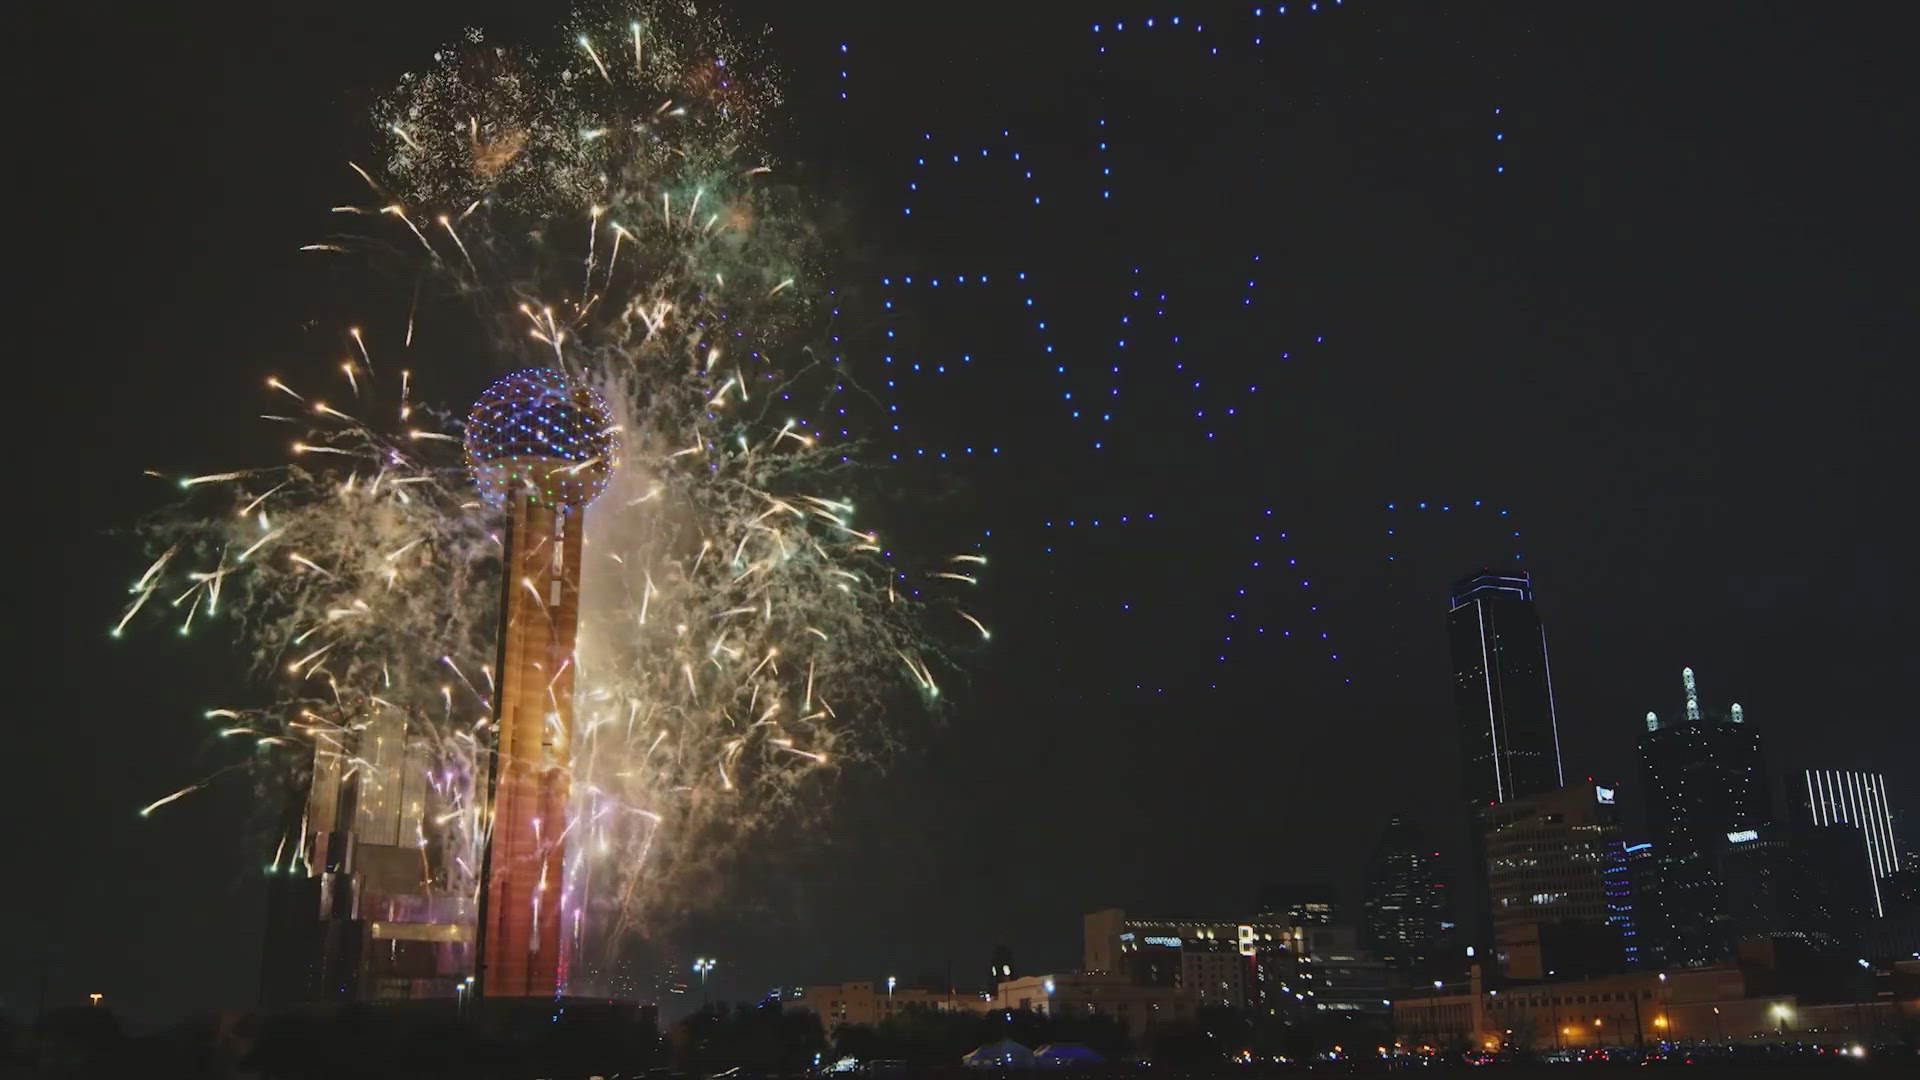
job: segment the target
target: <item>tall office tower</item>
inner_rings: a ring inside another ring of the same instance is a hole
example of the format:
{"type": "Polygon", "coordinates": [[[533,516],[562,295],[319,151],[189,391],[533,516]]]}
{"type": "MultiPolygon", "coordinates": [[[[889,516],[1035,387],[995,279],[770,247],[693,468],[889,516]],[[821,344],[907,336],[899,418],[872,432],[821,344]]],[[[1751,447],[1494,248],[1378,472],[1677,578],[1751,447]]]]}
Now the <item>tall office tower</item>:
{"type": "Polygon", "coordinates": [[[1390,819],[1369,862],[1363,908],[1362,945],[1380,960],[1394,967],[1418,967],[1441,938],[1443,926],[1450,921],[1450,897],[1436,856],[1416,827],[1399,814],[1390,819]]]}
{"type": "Polygon", "coordinates": [[[1649,711],[1639,745],[1648,822],[1659,877],[1660,925],[1637,927],[1641,937],[1656,936],[1669,964],[1688,965],[1706,964],[1727,955],[1725,891],[1718,867],[1729,836],[1767,826],[1771,817],[1760,739],[1736,703],[1724,714],[1709,715],[1701,707],[1693,670],[1683,669],[1684,707],[1679,722],[1665,722],[1649,711]]]}
{"type": "Polygon", "coordinates": [[[476,993],[494,997],[552,997],[565,985],[561,940],[561,892],[567,823],[575,638],[585,509],[604,488],[616,462],[618,446],[607,406],[591,389],[557,371],[536,368],[504,376],[483,393],[470,412],[466,433],[467,460],[483,496],[508,512],[502,584],[492,786],[492,826],[484,861],[476,993]]]}
{"type": "Polygon", "coordinates": [[[1468,813],[1468,874],[1461,882],[1462,935],[1483,954],[1495,947],[1489,902],[1482,812],[1505,801],[1555,791],[1564,784],[1544,631],[1533,602],[1530,579],[1525,572],[1503,573],[1485,569],[1456,583],[1451,590],[1448,623],[1455,706],[1461,747],[1462,793],[1468,813]]]}
{"type": "Polygon", "coordinates": [[[1496,953],[1507,976],[1517,979],[1580,977],[1617,972],[1627,964],[1619,906],[1624,894],[1626,857],[1620,835],[1614,788],[1600,785],[1584,784],[1502,802],[1480,812],[1496,953]]]}
{"type": "Polygon", "coordinates": [[[1817,827],[1838,825],[1851,826],[1862,834],[1868,860],[1873,915],[1884,916],[1885,906],[1880,881],[1900,871],[1902,864],[1894,834],[1892,817],[1887,798],[1884,775],[1876,773],[1809,769],[1803,771],[1790,796],[1795,799],[1798,818],[1805,824],[1817,827]]]}
{"type": "Polygon", "coordinates": [[[1462,749],[1464,795],[1469,806],[1478,808],[1515,798],[1557,790],[1564,785],[1544,630],[1534,605],[1529,577],[1484,570],[1457,583],[1452,590],[1449,623],[1455,699],[1462,749]]]}

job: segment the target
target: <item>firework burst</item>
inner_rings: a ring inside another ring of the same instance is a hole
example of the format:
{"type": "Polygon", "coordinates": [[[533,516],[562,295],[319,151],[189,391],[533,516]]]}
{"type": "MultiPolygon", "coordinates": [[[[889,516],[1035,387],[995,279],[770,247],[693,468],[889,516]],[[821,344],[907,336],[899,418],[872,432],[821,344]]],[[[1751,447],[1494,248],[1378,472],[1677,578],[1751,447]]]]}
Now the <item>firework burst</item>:
{"type": "MultiPolygon", "coordinates": [[[[972,586],[983,558],[973,551],[915,571],[902,568],[855,512],[857,456],[789,409],[797,396],[822,409],[848,382],[801,345],[818,297],[819,251],[795,193],[777,186],[763,146],[778,82],[753,46],[686,7],[576,25],[556,53],[518,54],[469,35],[380,104],[375,120],[386,141],[377,167],[354,166],[374,198],[349,218],[359,228],[311,246],[322,258],[405,255],[412,306],[397,352],[429,353],[444,309],[483,331],[492,355],[475,379],[514,367],[554,367],[598,391],[613,418],[621,463],[587,517],[571,760],[573,807],[561,907],[578,990],[622,943],[716,892],[715,874],[772,826],[818,808],[837,768],[881,756],[898,742],[907,705],[937,700],[942,656],[926,628],[984,638],[985,626],[947,598],[972,586]]],[[[185,504],[153,523],[154,552],[116,629],[163,611],[183,633],[218,618],[236,628],[273,694],[266,707],[215,710],[222,732],[258,743],[253,766],[275,786],[309,785],[306,815],[275,839],[274,870],[310,870],[325,787],[358,782],[357,826],[390,845],[417,847],[429,919],[470,922],[488,821],[485,803],[503,518],[474,488],[451,415],[416,403],[416,380],[353,329],[332,397],[273,377],[264,390],[291,444],[287,463],[188,478],[185,504]]]]}

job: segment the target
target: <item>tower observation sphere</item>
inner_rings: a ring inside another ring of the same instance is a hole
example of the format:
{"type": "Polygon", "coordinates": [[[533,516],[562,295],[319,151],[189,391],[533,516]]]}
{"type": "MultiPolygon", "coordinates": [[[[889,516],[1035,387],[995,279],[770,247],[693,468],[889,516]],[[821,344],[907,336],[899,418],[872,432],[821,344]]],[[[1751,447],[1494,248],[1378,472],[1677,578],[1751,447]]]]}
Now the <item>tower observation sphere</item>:
{"type": "Polygon", "coordinates": [[[510,495],[525,494],[548,507],[583,509],[601,495],[618,460],[619,440],[606,400],[583,382],[555,369],[533,368],[505,375],[488,387],[473,404],[466,424],[464,444],[468,466],[484,498],[497,506],[510,495]]]}

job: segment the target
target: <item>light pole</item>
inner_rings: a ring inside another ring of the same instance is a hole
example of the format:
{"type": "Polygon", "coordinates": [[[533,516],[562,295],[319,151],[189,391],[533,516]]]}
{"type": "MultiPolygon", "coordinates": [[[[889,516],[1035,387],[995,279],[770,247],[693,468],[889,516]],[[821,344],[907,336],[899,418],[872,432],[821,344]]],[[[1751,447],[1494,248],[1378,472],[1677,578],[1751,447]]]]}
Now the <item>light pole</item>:
{"type": "Polygon", "coordinates": [[[714,958],[696,958],[692,969],[701,976],[703,1010],[708,1004],[707,979],[708,974],[714,967],[717,962],[714,958]]]}

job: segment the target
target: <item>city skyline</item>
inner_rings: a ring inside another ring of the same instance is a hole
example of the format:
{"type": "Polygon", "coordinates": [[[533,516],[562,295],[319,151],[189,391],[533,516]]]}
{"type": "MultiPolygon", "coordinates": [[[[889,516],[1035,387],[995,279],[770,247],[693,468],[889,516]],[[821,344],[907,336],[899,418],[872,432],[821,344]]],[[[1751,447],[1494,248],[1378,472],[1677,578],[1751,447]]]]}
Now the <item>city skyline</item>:
{"type": "MultiPolygon", "coordinates": [[[[1681,11],[1662,35],[1515,3],[1484,19],[1405,4],[1346,4],[1308,19],[1220,7],[1192,31],[1062,11],[1011,34],[991,20],[915,37],[901,15],[741,7],[770,23],[787,78],[779,174],[831,205],[830,332],[866,392],[875,524],[913,549],[985,551],[978,613],[993,635],[943,688],[946,718],[915,728],[890,769],[838,776],[821,815],[716,866],[662,950],[721,959],[715,996],[757,995],[770,985],[981,965],[1003,941],[1031,972],[1069,969],[1087,910],[1243,912],[1270,880],[1328,880],[1353,914],[1369,853],[1395,815],[1417,824],[1460,882],[1467,868],[1447,586],[1478,567],[1527,577],[1551,626],[1555,778],[1621,777],[1622,838],[1648,838],[1635,739],[1684,727],[1672,673],[1691,664],[1713,704],[1737,696],[1773,767],[1880,774],[1895,827],[1913,840],[1920,754],[1900,703],[1906,629],[1896,445],[1911,342],[1889,322],[1896,257],[1871,208],[1897,196],[1898,153],[1877,138],[1891,58],[1857,58],[1853,36],[1806,12],[1737,20],[1681,11]],[[1769,58],[1791,47],[1805,80],[1773,81],[1769,58]],[[1729,112],[1727,85],[1752,86],[1759,100],[1729,112]],[[1621,64],[1647,74],[1613,95],[1621,64]]],[[[251,999],[267,902],[264,794],[215,781],[142,819],[139,809],[232,763],[203,713],[249,694],[218,622],[188,640],[109,640],[136,560],[123,530],[188,476],[280,444],[213,418],[257,415],[263,367],[338,366],[350,310],[401,341],[407,303],[369,306],[299,247],[327,240],[331,207],[356,196],[368,100],[470,23],[505,41],[545,34],[546,12],[434,4],[381,21],[353,6],[289,27],[249,14],[217,33],[137,21],[104,34],[99,69],[50,140],[69,163],[38,204],[118,208],[31,225],[59,268],[32,346],[47,357],[77,354],[52,332],[98,319],[80,300],[99,251],[167,262],[120,300],[111,341],[83,343],[74,362],[102,373],[77,408],[101,440],[58,484],[33,474],[28,495],[72,523],[51,571],[30,575],[22,608],[35,621],[22,669],[41,673],[19,750],[39,766],[7,793],[27,831],[19,858],[53,884],[4,901],[21,938],[0,955],[8,1011],[100,990],[138,1017],[251,999]]],[[[426,335],[406,363],[441,406],[458,406],[504,370],[504,358],[426,335]]],[[[1795,796],[1776,773],[1763,790],[1777,817],[1795,796]]]]}

